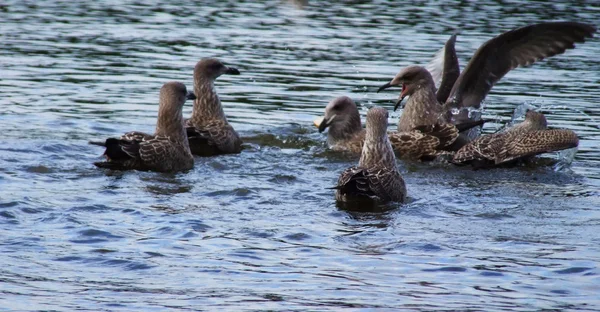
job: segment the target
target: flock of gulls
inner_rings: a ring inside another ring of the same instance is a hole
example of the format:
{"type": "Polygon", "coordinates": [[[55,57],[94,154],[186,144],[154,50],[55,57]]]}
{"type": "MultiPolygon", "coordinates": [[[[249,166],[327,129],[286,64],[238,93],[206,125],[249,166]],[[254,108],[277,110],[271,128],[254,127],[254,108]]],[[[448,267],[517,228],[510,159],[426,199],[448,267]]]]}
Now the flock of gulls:
{"type": "MultiPolygon", "coordinates": [[[[407,196],[406,185],[397,168],[396,158],[426,161],[442,158],[456,165],[472,165],[480,169],[509,164],[543,153],[578,147],[579,139],[573,131],[565,129],[548,129],[546,118],[542,113],[531,110],[527,111],[524,121],[495,133],[478,136],[480,127],[487,121],[470,111],[478,108],[495,83],[511,70],[519,66],[526,66],[545,58],[560,54],[591,37],[596,30],[592,25],[575,22],[551,22],[531,25],[511,30],[489,40],[479,48],[461,73],[454,46],[457,36],[451,36],[441,53],[442,64],[430,70],[420,66],[409,66],[403,69],[389,82],[380,87],[377,92],[396,86],[401,87],[401,93],[394,107],[395,111],[408,96],[395,131],[388,131],[388,110],[381,107],[372,107],[366,113],[366,128],[362,127],[359,111],[353,100],[346,96],[337,97],[326,106],[324,116],[314,121],[320,133],[328,129],[327,144],[331,150],[360,155],[359,164],[342,171],[335,188],[337,201],[377,204],[405,201],[407,196]],[[438,89],[435,84],[441,79],[438,89]]],[[[89,142],[105,147],[105,161],[94,163],[98,167],[119,170],[131,169],[170,172],[188,170],[194,167],[194,156],[210,156],[241,153],[243,140],[228,122],[214,85],[217,78],[224,74],[239,75],[238,69],[226,66],[214,57],[199,60],[194,69],[194,90],[190,93],[181,82],[167,82],[160,90],[158,116],[155,133],[129,132],[118,138],[110,138],[102,142],[89,142]],[[194,100],[193,112],[189,119],[184,119],[182,109],[186,100],[194,100]]]]}

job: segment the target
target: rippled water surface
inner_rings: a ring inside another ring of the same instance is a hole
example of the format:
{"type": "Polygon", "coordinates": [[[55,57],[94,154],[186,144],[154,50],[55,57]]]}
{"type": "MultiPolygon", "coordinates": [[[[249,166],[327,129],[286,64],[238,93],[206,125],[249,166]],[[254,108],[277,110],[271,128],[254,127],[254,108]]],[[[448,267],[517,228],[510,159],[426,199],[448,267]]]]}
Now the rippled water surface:
{"type": "MultiPolygon", "coordinates": [[[[577,1],[569,4],[490,1],[454,4],[389,1],[345,1],[344,5],[323,1],[234,1],[158,4],[154,1],[7,1],[0,4],[0,307],[7,310],[97,311],[262,310],[367,310],[376,309],[521,311],[550,310],[600,311],[600,89],[600,44],[596,38],[565,54],[510,73],[487,96],[484,116],[498,120],[484,127],[490,133],[510,119],[516,106],[527,104],[543,109],[551,126],[574,129],[580,136],[580,147],[571,165],[536,165],[488,171],[474,171],[438,163],[399,163],[412,201],[385,213],[348,212],[337,208],[331,188],[340,172],[357,160],[325,151],[325,137],[311,125],[330,99],[346,94],[360,102],[362,116],[370,104],[391,108],[397,92],[375,93],[376,87],[390,80],[402,66],[426,63],[452,33],[458,33],[457,48],[462,67],[481,43],[501,32],[536,21],[569,20],[597,23],[600,9],[594,1],[577,1]],[[110,172],[93,167],[103,150],[86,143],[132,130],[153,131],[157,112],[158,90],[165,81],[178,80],[191,87],[194,63],[212,55],[241,70],[242,76],[222,76],[217,84],[228,118],[247,142],[242,155],[197,159],[195,168],[188,173],[110,172]]],[[[399,114],[393,113],[389,122],[394,125],[399,114]]]]}

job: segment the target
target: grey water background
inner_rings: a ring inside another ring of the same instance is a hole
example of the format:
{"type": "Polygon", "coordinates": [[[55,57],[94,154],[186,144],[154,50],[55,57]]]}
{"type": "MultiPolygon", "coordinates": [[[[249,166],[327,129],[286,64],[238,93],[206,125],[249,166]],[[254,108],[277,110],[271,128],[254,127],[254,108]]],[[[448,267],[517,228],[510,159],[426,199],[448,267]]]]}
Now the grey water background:
{"type": "MultiPolygon", "coordinates": [[[[539,21],[570,20],[598,23],[600,8],[595,0],[564,3],[484,1],[472,2],[330,1],[170,1],[168,5],[151,1],[6,1],[0,5],[0,311],[97,311],[274,310],[303,311],[358,310],[600,311],[600,104],[600,44],[597,37],[560,56],[508,73],[486,99],[484,116],[498,121],[484,126],[491,133],[510,120],[515,108],[526,103],[542,109],[553,127],[574,129],[582,141],[571,165],[536,166],[480,171],[440,164],[399,162],[412,201],[386,213],[347,212],[336,207],[331,188],[341,171],[357,160],[325,151],[325,137],[311,125],[330,99],[345,94],[359,101],[362,117],[370,104],[392,108],[398,90],[376,94],[376,87],[390,80],[404,65],[426,64],[451,34],[458,33],[457,48],[462,68],[479,45],[505,30],[539,21]],[[163,82],[179,80],[191,88],[193,66],[201,57],[215,56],[242,72],[241,76],[223,76],[216,82],[229,120],[247,141],[243,154],[197,159],[195,168],[188,173],[110,172],[93,167],[103,151],[86,141],[118,135],[128,130],[153,131],[156,116],[158,91],[163,82]]],[[[390,128],[394,129],[399,113],[391,113],[390,128]]]]}

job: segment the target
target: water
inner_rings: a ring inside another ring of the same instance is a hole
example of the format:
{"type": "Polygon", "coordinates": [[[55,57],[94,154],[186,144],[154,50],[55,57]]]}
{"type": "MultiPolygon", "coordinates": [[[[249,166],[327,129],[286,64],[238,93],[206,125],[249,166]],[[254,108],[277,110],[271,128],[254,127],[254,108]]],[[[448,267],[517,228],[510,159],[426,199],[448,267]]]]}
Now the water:
{"type": "MultiPolygon", "coordinates": [[[[316,132],[311,121],[322,113],[328,100],[346,94],[359,101],[362,117],[370,104],[392,108],[397,92],[373,92],[408,64],[426,64],[451,33],[458,33],[457,48],[462,67],[481,43],[507,29],[543,20],[578,20],[596,23],[599,9],[592,0],[567,5],[538,2],[431,4],[355,0],[344,5],[318,1],[221,2],[210,4],[176,2],[166,5],[150,1],[30,2],[9,0],[0,5],[0,238],[0,306],[5,310],[175,311],[186,310],[367,310],[376,309],[521,311],[546,310],[599,311],[600,141],[599,119],[600,45],[597,38],[560,56],[508,74],[486,99],[484,117],[499,120],[484,127],[490,133],[509,121],[516,106],[529,103],[544,110],[551,126],[576,130],[582,142],[571,166],[532,165],[513,169],[477,171],[440,164],[400,163],[412,202],[385,213],[357,213],[337,209],[331,189],[340,172],[357,161],[325,151],[325,136],[316,132]],[[197,159],[195,168],[189,173],[107,172],[92,166],[103,151],[86,143],[132,130],[153,131],[159,88],[165,81],[178,80],[191,87],[194,62],[212,55],[241,70],[242,75],[220,77],[217,86],[230,121],[248,143],[242,155],[197,159]]],[[[399,113],[393,113],[389,124],[396,124],[399,113]]]]}

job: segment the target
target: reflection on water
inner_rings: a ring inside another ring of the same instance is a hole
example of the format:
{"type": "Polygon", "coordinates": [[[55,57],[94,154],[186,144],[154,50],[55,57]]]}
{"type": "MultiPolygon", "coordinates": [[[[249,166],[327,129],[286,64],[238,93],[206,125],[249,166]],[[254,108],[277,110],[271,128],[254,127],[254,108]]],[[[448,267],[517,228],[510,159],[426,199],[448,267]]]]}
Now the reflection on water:
{"type": "MultiPolygon", "coordinates": [[[[0,54],[0,218],[1,306],[9,310],[199,310],[333,310],[346,309],[481,310],[596,310],[600,305],[597,298],[599,250],[600,162],[597,91],[600,47],[596,38],[562,55],[510,73],[494,87],[485,102],[484,117],[495,119],[483,129],[490,134],[511,120],[515,108],[530,105],[545,113],[552,127],[573,129],[581,138],[576,156],[565,151],[516,168],[479,171],[437,163],[399,162],[412,201],[396,209],[375,213],[338,209],[331,188],[342,170],[356,163],[356,158],[326,151],[324,137],[311,124],[332,98],[346,94],[359,102],[362,117],[372,104],[392,108],[397,94],[374,92],[407,64],[426,64],[452,33],[458,33],[457,50],[462,66],[484,41],[503,31],[535,21],[574,20],[596,23],[594,1],[579,1],[565,4],[538,2],[501,3],[496,1],[437,3],[374,1],[353,1],[340,4],[321,1],[285,1],[196,3],[135,1],[113,2],[26,2],[10,0],[0,5],[2,47],[0,54]],[[191,87],[194,62],[211,55],[239,68],[243,75],[219,78],[216,85],[229,120],[245,139],[244,153],[197,160],[193,171],[171,175],[146,172],[116,172],[99,170],[92,165],[102,153],[86,143],[130,130],[153,131],[160,85],[176,79],[191,87]]],[[[392,113],[389,121],[393,128],[400,113],[392,113]]]]}

